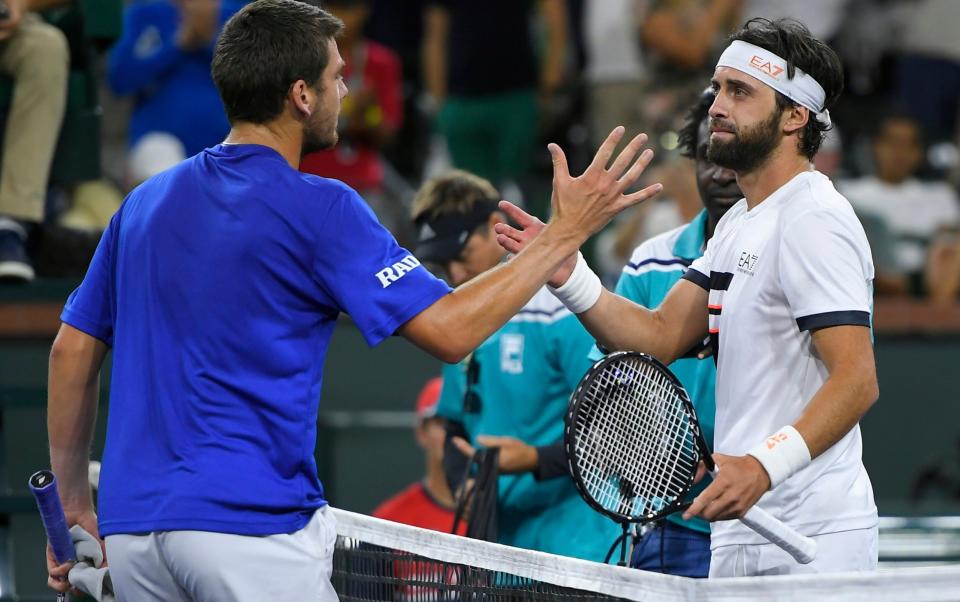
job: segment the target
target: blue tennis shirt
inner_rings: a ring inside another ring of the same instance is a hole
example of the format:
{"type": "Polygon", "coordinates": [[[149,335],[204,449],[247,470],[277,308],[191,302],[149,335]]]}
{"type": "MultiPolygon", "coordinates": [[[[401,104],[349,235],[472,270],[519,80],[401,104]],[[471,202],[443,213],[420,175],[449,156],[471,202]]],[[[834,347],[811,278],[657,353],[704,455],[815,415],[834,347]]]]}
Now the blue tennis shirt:
{"type": "Polygon", "coordinates": [[[105,231],[82,284],[69,296],[61,320],[113,346],[110,408],[98,506],[100,535],[175,530],[198,530],[250,535],[285,533],[301,529],[325,502],[315,464],[316,424],[324,360],[338,313],[347,312],[372,346],[451,290],[394,241],[356,192],[340,182],[299,173],[271,148],[255,145],[222,145],[206,150],[144,183],[130,194],[105,231]]]}

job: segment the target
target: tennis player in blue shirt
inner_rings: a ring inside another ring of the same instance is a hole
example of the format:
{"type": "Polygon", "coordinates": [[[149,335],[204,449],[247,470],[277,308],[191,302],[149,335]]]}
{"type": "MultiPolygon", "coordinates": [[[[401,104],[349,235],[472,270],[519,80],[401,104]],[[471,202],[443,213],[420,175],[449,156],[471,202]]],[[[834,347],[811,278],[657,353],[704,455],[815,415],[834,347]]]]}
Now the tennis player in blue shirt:
{"type": "MultiPolygon", "coordinates": [[[[341,99],[348,93],[340,75],[343,63],[334,40],[343,23],[313,5],[289,0],[259,0],[244,7],[225,26],[216,47],[211,71],[232,127],[226,141],[145,182],[130,194],[104,233],[82,284],[68,298],[50,360],[48,422],[51,457],[68,521],[104,538],[114,585],[120,600],[336,600],[329,578],[335,534],[313,458],[323,361],[337,314],[348,312],[370,345],[398,333],[445,362],[457,362],[519,311],[563,261],[616,213],[659,192],[659,184],[624,195],[652,158],[640,134],[616,157],[612,156],[623,129],[615,129],[584,174],[571,178],[562,151],[554,144],[556,218],[530,250],[452,292],[395,242],[353,190],[339,182],[297,172],[302,154],[334,145],[341,99]],[[97,520],[86,479],[100,368],[107,350],[113,349],[110,405],[97,520]]],[[[48,551],[49,584],[58,591],[66,590],[69,565],[57,565],[48,551]]]]}

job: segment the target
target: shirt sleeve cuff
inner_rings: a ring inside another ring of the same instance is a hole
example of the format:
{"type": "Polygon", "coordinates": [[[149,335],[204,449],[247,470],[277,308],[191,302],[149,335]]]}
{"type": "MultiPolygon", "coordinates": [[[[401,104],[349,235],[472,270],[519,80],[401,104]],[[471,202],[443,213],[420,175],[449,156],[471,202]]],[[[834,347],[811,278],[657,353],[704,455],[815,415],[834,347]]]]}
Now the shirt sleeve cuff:
{"type": "Polygon", "coordinates": [[[686,271],[682,277],[682,279],[690,281],[703,289],[709,292],[710,288],[710,281],[709,277],[694,269],[691,268],[686,271]]]}
{"type": "Polygon", "coordinates": [[[104,327],[91,320],[87,319],[76,312],[65,308],[60,317],[61,322],[69,325],[78,330],[103,342],[111,348],[113,343],[112,334],[109,327],[104,327]]]}
{"type": "Polygon", "coordinates": [[[561,441],[551,445],[537,447],[538,457],[538,465],[534,473],[535,480],[540,481],[550,479],[569,474],[566,457],[562,440],[561,441]]]}
{"type": "Polygon", "coordinates": [[[796,318],[798,328],[802,331],[814,330],[829,327],[843,325],[852,325],[870,327],[870,313],[865,311],[856,311],[847,310],[818,313],[796,318]]]}

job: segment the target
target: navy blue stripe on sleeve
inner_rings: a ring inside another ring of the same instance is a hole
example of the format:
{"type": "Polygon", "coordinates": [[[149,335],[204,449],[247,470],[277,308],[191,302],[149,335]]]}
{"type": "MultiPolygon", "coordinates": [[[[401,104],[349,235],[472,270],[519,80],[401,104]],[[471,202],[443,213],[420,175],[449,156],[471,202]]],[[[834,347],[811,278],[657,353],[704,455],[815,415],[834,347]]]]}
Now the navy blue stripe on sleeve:
{"type": "Polygon", "coordinates": [[[665,266],[674,265],[679,265],[687,267],[693,262],[682,258],[663,259],[655,258],[649,258],[637,263],[628,263],[628,268],[635,269],[649,264],[653,264],[665,266]]]}
{"type": "Polygon", "coordinates": [[[796,319],[798,327],[801,331],[813,330],[827,327],[843,325],[853,325],[870,327],[870,316],[869,312],[861,311],[834,311],[804,316],[796,319]]]}
{"type": "Polygon", "coordinates": [[[710,288],[710,278],[694,269],[688,269],[681,278],[691,282],[709,292],[710,288]]]}

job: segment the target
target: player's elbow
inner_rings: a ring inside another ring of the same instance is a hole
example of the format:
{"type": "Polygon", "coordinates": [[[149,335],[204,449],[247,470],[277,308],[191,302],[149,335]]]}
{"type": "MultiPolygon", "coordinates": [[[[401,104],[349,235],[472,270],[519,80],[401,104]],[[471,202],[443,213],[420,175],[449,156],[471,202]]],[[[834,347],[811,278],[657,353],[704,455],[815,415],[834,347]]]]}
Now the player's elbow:
{"type": "Polygon", "coordinates": [[[467,357],[472,350],[452,343],[437,348],[432,353],[435,357],[445,363],[452,364],[459,363],[467,357]]]}
{"type": "Polygon", "coordinates": [[[82,355],[85,349],[83,341],[72,333],[65,329],[61,329],[61,331],[55,339],[51,347],[49,360],[51,365],[58,363],[68,362],[82,355]]]}
{"type": "Polygon", "coordinates": [[[875,374],[866,380],[863,387],[864,391],[863,396],[865,407],[864,411],[869,410],[876,402],[879,398],[879,385],[875,374]]]}
{"type": "Polygon", "coordinates": [[[859,378],[854,381],[855,400],[859,406],[859,413],[861,417],[866,414],[879,398],[879,387],[875,371],[866,369],[862,371],[859,378]]]}

